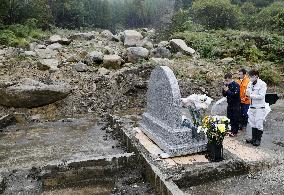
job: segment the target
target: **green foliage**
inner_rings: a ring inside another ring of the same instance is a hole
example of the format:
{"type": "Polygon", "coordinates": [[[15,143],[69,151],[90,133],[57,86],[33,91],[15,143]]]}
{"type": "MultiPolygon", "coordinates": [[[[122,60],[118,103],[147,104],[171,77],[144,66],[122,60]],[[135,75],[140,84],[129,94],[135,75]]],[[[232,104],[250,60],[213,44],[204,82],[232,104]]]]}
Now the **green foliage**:
{"type": "Polygon", "coordinates": [[[284,2],[276,2],[267,7],[262,9],[260,13],[257,15],[256,26],[264,30],[267,30],[276,32],[281,34],[284,35],[284,2]]]}
{"type": "Polygon", "coordinates": [[[29,35],[30,29],[28,26],[23,25],[19,24],[14,24],[16,25],[12,25],[8,26],[8,30],[12,31],[17,37],[27,37],[29,35]]]}
{"type": "Polygon", "coordinates": [[[284,80],[283,79],[280,74],[279,71],[277,71],[274,67],[268,66],[262,66],[260,69],[260,78],[266,82],[267,84],[272,85],[276,85],[280,83],[280,82],[284,80]]]}
{"type": "Polygon", "coordinates": [[[15,35],[13,31],[9,30],[0,30],[0,44],[7,45],[15,47],[27,47],[29,45],[28,41],[24,38],[18,37],[15,35]]]}
{"type": "Polygon", "coordinates": [[[17,47],[24,47],[22,48],[28,47],[30,37],[38,39],[42,38],[45,34],[41,29],[31,28],[31,26],[16,24],[17,25],[12,25],[5,27],[5,30],[0,30],[0,44],[5,45],[17,47]]]}
{"type": "Polygon", "coordinates": [[[255,27],[256,15],[257,14],[259,9],[252,3],[251,2],[247,2],[243,4],[242,4],[240,8],[242,15],[242,26],[246,28],[251,30],[255,27]]]}
{"type": "Polygon", "coordinates": [[[195,49],[200,53],[202,57],[209,58],[219,58],[232,57],[240,59],[245,59],[250,62],[257,62],[261,61],[266,60],[277,62],[283,61],[284,51],[284,36],[274,35],[276,34],[262,33],[263,34],[258,33],[248,32],[229,30],[226,31],[222,30],[217,31],[199,32],[193,32],[187,31],[173,34],[172,38],[180,38],[185,40],[188,45],[195,49]]]}
{"type": "Polygon", "coordinates": [[[9,30],[1,30],[0,33],[0,44],[4,45],[8,45],[13,42],[16,38],[15,34],[11,31],[9,30]]]}
{"type": "Polygon", "coordinates": [[[181,9],[172,17],[171,21],[170,32],[171,34],[176,32],[180,32],[186,30],[186,22],[188,25],[188,23],[192,24],[192,22],[189,16],[189,12],[188,10],[184,10],[181,9]]]}
{"type": "Polygon", "coordinates": [[[230,0],[198,0],[194,2],[193,1],[192,7],[194,18],[193,16],[194,21],[200,24],[205,26],[206,28],[213,29],[238,28],[240,24],[240,20],[241,16],[238,7],[235,5],[231,4],[230,0]]]}

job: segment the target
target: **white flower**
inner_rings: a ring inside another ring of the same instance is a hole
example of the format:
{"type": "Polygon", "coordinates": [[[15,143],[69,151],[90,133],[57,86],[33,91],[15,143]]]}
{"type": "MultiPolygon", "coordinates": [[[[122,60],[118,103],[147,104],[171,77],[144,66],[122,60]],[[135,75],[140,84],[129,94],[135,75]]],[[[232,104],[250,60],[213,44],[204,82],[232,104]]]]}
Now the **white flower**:
{"type": "Polygon", "coordinates": [[[185,106],[194,106],[197,110],[202,109],[208,109],[208,108],[212,101],[212,98],[209,97],[204,94],[204,95],[197,94],[193,94],[191,95],[186,98],[182,98],[182,101],[185,106]]]}
{"type": "Polygon", "coordinates": [[[206,132],[207,134],[208,128],[204,128],[203,131],[206,135],[206,132]]]}
{"type": "Polygon", "coordinates": [[[202,131],[202,126],[199,126],[197,129],[197,133],[201,133],[199,132],[202,131]]]}

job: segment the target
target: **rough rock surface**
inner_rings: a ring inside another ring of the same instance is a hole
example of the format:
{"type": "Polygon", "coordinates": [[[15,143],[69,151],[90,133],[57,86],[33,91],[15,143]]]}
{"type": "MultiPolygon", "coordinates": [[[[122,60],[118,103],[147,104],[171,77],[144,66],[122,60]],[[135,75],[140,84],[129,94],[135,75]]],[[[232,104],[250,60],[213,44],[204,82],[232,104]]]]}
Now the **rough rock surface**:
{"type": "Polygon", "coordinates": [[[114,39],[113,38],[113,34],[108,30],[105,30],[101,32],[101,35],[106,38],[110,40],[114,39]]]}
{"type": "Polygon", "coordinates": [[[38,65],[37,63],[39,69],[44,71],[47,70],[53,71],[57,71],[59,68],[58,69],[59,61],[56,59],[42,59],[38,61],[38,65]]]}
{"type": "Polygon", "coordinates": [[[103,62],[104,58],[103,53],[99,51],[93,51],[89,53],[86,56],[84,61],[89,65],[95,64],[96,63],[101,64],[99,63],[103,62]]]}
{"type": "Polygon", "coordinates": [[[56,50],[60,50],[62,47],[63,46],[59,43],[54,43],[52,44],[47,46],[47,49],[56,50]]]}
{"type": "Polygon", "coordinates": [[[195,50],[187,46],[187,44],[181,39],[172,39],[171,41],[170,39],[170,44],[174,52],[175,51],[180,51],[184,53],[184,54],[191,55],[195,53],[195,50]]]}
{"type": "Polygon", "coordinates": [[[131,47],[127,48],[127,55],[128,61],[133,63],[137,62],[141,59],[147,59],[149,56],[149,52],[146,48],[140,47],[131,47]]]}
{"type": "Polygon", "coordinates": [[[0,84],[0,104],[6,106],[11,107],[15,107],[30,108],[37,107],[49,104],[55,102],[64,98],[71,92],[71,88],[69,84],[63,83],[46,84],[30,79],[23,79],[18,82],[8,82],[0,84]]]}
{"type": "Polygon", "coordinates": [[[143,37],[141,33],[134,30],[125,30],[123,34],[124,44],[126,46],[138,46],[136,45],[140,43],[139,42],[143,39],[143,37]]]}
{"type": "Polygon", "coordinates": [[[87,72],[89,69],[87,65],[81,62],[76,63],[74,66],[73,66],[76,71],[79,72],[87,72]]]}
{"type": "Polygon", "coordinates": [[[123,61],[121,57],[117,55],[105,55],[103,59],[103,66],[106,68],[111,68],[115,69],[120,68],[123,63],[123,61]]]}

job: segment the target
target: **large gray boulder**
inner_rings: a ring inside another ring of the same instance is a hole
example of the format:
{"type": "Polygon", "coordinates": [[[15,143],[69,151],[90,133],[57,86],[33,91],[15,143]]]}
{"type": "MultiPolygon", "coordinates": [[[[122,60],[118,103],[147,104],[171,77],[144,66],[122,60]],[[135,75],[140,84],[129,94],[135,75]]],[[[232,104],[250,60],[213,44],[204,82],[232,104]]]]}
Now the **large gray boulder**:
{"type": "Polygon", "coordinates": [[[97,64],[95,63],[99,64],[103,62],[104,54],[102,52],[98,51],[93,51],[89,53],[85,56],[85,60],[84,60],[87,64],[88,65],[97,64]]]}
{"type": "Polygon", "coordinates": [[[4,106],[10,107],[31,108],[38,107],[50,104],[62,99],[68,96],[71,91],[71,85],[64,83],[60,83],[46,84],[30,79],[23,79],[17,82],[0,82],[0,104],[4,106]]]}
{"type": "Polygon", "coordinates": [[[81,62],[79,62],[74,65],[73,66],[74,69],[78,72],[87,72],[89,69],[89,67],[85,64],[81,62]]]}
{"type": "Polygon", "coordinates": [[[101,32],[101,35],[105,38],[110,39],[108,40],[112,40],[114,35],[108,30],[105,30],[101,32]]]}
{"type": "Polygon", "coordinates": [[[137,46],[143,38],[143,37],[141,33],[134,30],[125,30],[123,33],[123,37],[124,45],[127,46],[137,46]]]}
{"type": "Polygon", "coordinates": [[[57,59],[40,59],[37,64],[39,70],[44,70],[42,71],[48,70],[52,71],[56,71],[60,68],[58,68],[59,62],[57,59]]]}
{"type": "Polygon", "coordinates": [[[58,51],[50,49],[36,49],[35,51],[39,58],[46,59],[55,58],[57,56],[58,52],[58,51]]]}
{"type": "Polygon", "coordinates": [[[157,58],[170,58],[172,56],[171,51],[167,48],[162,46],[158,46],[158,47],[151,50],[151,56],[157,58]]]}
{"type": "Polygon", "coordinates": [[[37,54],[33,51],[24,51],[23,55],[26,56],[30,56],[35,57],[37,54]]]}
{"type": "Polygon", "coordinates": [[[61,39],[62,41],[62,37],[59,35],[53,35],[49,38],[49,42],[54,43],[56,43],[60,41],[61,39]]]}
{"type": "Polygon", "coordinates": [[[120,68],[121,66],[124,62],[122,58],[120,56],[116,55],[105,55],[103,59],[103,67],[107,68],[116,69],[120,68]]]}
{"type": "Polygon", "coordinates": [[[142,59],[148,59],[149,55],[149,51],[145,48],[141,47],[129,47],[131,48],[127,48],[127,58],[129,62],[135,63],[142,59]]]}
{"type": "Polygon", "coordinates": [[[172,39],[171,41],[170,39],[170,44],[173,51],[175,52],[179,52],[179,51],[187,55],[191,55],[195,53],[195,50],[187,46],[187,44],[181,39],[172,39]]]}
{"type": "Polygon", "coordinates": [[[60,50],[62,47],[63,46],[59,43],[54,43],[52,44],[47,46],[47,49],[56,50],[60,50]]]}
{"type": "Polygon", "coordinates": [[[59,35],[53,35],[49,38],[48,42],[52,44],[55,43],[59,43],[65,45],[69,45],[72,41],[64,37],[62,37],[59,35]]]}

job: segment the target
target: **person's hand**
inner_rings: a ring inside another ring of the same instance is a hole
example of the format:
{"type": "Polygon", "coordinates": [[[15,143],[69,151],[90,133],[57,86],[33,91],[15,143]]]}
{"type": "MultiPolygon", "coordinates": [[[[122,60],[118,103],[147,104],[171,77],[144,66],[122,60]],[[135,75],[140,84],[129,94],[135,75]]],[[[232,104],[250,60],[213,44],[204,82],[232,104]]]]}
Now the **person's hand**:
{"type": "Polygon", "coordinates": [[[229,90],[228,86],[224,86],[223,88],[225,92],[229,90]]]}
{"type": "Polygon", "coordinates": [[[249,97],[250,97],[250,93],[248,92],[246,92],[246,96],[249,97]]]}

